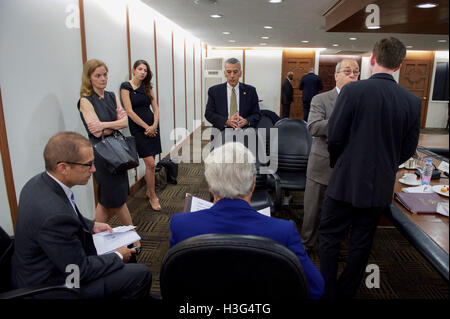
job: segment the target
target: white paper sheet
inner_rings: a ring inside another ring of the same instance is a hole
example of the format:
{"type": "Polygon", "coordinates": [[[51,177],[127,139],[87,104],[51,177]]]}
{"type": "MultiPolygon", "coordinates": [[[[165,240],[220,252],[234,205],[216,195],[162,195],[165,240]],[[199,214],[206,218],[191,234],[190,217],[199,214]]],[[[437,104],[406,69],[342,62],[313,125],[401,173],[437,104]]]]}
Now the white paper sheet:
{"type": "Polygon", "coordinates": [[[107,232],[109,231],[98,233],[93,235],[93,239],[98,255],[101,255],[113,252],[119,248],[123,246],[127,246],[141,239],[141,238],[136,232],[132,230],[136,226],[120,226],[113,229],[113,233],[107,232]]]}

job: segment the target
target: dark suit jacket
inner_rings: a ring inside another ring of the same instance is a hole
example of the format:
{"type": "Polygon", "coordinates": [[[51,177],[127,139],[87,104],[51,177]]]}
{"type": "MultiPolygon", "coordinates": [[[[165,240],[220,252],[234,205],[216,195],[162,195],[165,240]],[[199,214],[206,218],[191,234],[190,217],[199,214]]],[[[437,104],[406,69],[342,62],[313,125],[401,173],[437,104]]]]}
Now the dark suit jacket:
{"type": "Polygon", "coordinates": [[[303,91],[302,94],[302,100],[305,101],[311,101],[314,95],[315,96],[320,91],[323,89],[323,86],[321,78],[317,75],[311,72],[303,76],[300,83],[299,89],[303,91]]]}
{"type": "Polygon", "coordinates": [[[179,242],[191,237],[203,234],[213,233],[226,234],[244,234],[260,236],[275,240],[284,245],[295,253],[298,257],[303,267],[304,272],[308,282],[310,293],[310,298],[317,299],[323,294],[324,286],[324,281],[319,271],[312,263],[304,249],[298,232],[293,222],[289,221],[265,216],[255,211],[248,203],[243,200],[237,199],[222,199],[209,209],[190,213],[173,214],[170,224],[171,232],[170,245],[173,246],[179,242]]]}
{"type": "Polygon", "coordinates": [[[391,75],[383,73],[373,74],[369,79],[348,84],[344,86],[336,101],[335,107],[328,123],[328,148],[330,155],[330,166],[334,168],[328,187],[327,193],[331,198],[350,203],[356,207],[382,207],[391,203],[394,183],[398,166],[413,155],[417,146],[420,128],[420,117],[421,103],[420,99],[396,83],[391,75]]]}
{"type": "MultiPolygon", "coordinates": [[[[12,283],[14,288],[20,288],[48,283],[63,284],[69,274],[65,272],[67,265],[72,264],[78,265],[80,270],[80,285],[107,275],[121,268],[125,265],[115,253],[97,256],[91,233],[94,223],[75,212],[63,189],[45,172],[37,175],[25,184],[21,192],[19,201],[14,253],[12,259],[13,278],[12,283]]],[[[100,284],[92,287],[95,291],[91,294],[102,296],[104,287],[100,284]]]]}
{"type": "MultiPolygon", "coordinates": [[[[214,127],[222,130],[225,128],[225,124],[229,117],[228,111],[227,90],[227,82],[210,87],[208,91],[208,99],[205,111],[205,118],[212,123],[214,127]]],[[[258,124],[261,115],[258,101],[258,97],[255,87],[241,83],[239,83],[239,114],[249,122],[249,126],[254,127],[258,124]]]]}
{"type": "Polygon", "coordinates": [[[282,86],[281,103],[284,104],[291,104],[291,103],[293,100],[293,88],[288,78],[285,78],[285,79],[282,86]]]}

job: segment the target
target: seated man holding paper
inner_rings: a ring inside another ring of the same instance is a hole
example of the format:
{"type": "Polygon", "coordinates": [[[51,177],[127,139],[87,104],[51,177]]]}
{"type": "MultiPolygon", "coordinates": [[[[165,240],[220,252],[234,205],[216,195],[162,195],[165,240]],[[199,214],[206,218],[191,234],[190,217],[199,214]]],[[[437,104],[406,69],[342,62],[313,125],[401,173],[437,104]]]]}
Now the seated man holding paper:
{"type": "Polygon", "coordinates": [[[245,234],[266,237],[277,241],[289,248],[297,255],[301,263],[308,282],[311,298],[318,299],[322,295],[324,288],[324,281],[319,271],[313,264],[304,249],[298,232],[293,222],[266,216],[255,211],[249,204],[256,182],[255,176],[256,172],[254,155],[241,143],[227,143],[213,150],[205,160],[205,178],[214,197],[214,205],[210,208],[191,213],[190,212],[173,215],[170,224],[171,231],[170,246],[174,245],[181,241],[194,236],[211,233],[228,234],[245,234]]]}
{"type": "MultiPolygon", "coordinates": [[[[17,221],[14,254],[12,258],[12,288],[19,288],[47,284],[60,284],[69,283],[79,289],[85,298],[144,298],[148,296],[152,278],[151,271],[143,264],[126,264],[134,250],[122,247],[109,254],[98,255],[94,245],[92,233],[98,233],[112,230],[109,225],[92,221],[82,216],[77,208],[71,188],[76,185],[86,185],[95,170],[93,148],[89,141],[78,133],[70,132],[61,132],[50,138],[44,150],[44,155],[46,171],[35,176],[25,184],[20,194],[17,221]]],[[[46,298],[62,298],[67,296],[53,293],[45,295],[46,298]]]]}

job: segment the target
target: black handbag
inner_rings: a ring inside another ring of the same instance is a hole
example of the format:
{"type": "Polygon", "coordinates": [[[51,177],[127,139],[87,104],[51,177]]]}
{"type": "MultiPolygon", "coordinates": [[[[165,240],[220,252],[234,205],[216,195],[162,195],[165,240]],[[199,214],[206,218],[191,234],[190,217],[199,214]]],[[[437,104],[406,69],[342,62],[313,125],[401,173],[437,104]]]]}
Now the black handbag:
{"type": "Polygon", "coordinates": [[[170,158],[163,158],[162,160],[158,162],[157,166],[161,167],[161,166],[165,168],[167,172],[167,183],[172,184],[177,184],[178,168],[178,163],[173,162],[170,158]]]}
{"type": "Polygon", "coordinates": [[[114,174],[121,173],[129,169],[137,167],[139,164],[139,160],[137,151],[135,138],[132,136],[125,137],[120,131],[114,130],[112,134],[105,137],[102,130],[102,139],[93,146],[96,152],[104,161],[108,170],[114,174]]]}

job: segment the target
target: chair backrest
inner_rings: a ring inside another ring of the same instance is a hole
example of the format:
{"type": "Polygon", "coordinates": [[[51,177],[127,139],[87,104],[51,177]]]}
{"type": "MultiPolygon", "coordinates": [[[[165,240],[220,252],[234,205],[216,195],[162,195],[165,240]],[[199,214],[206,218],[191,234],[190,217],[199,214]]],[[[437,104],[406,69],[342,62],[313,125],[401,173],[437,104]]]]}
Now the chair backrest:
{"type": "Polygon", "coordinates": [[[264,237],[245,235],[223,234],[207,234],[189,238],[169,249],[163,260],[160,276],[161,293],[163,300],[170,303],[191,302],[227,302],[249,301],[262,302],[284,302],[288,300],[299,300],[308,298],[308,285],[300,262],[295,254],[280,243],[264,237]]]}
{"type": "Polygon", "coordinates": [[[258,148],[261,144],[261,146],[265,145],[266,156],[270,154],[270,129],[274,127],[274,124],[272,120],[269,116],[263,115],[262,115],[257,125],[258,139],[262,139],[262,133],[265,129],[265,140],[263,141],[258,141],[258,148]]]}
{"type": "Polygon", "coordinates": [[[11,287],[11,262],[14,246],[14,240],[10,238],[10,237],[0,226],[0,292],[10,291],[11,287]]]}
{"type": "Polygon", "coordinates": [[[307,123],[302,119],[284,118],[276,123],[274,127],[278,129],[278,170],[293,171],[306,170],[309,155],[312,143],[312,138],[307,128],[307,123]]]}

